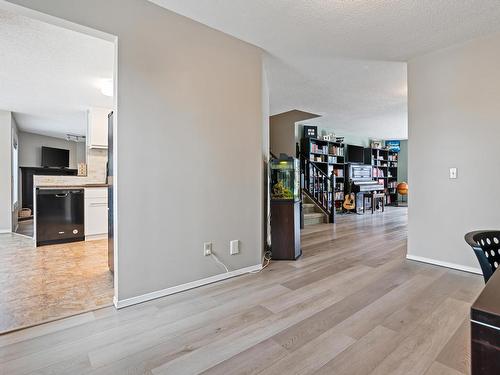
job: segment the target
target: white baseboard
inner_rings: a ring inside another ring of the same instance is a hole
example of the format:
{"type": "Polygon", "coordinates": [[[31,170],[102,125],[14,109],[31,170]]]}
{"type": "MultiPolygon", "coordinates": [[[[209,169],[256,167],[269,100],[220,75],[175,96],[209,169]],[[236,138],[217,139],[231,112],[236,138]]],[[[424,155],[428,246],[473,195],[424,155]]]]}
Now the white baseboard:
{"type": "Polygon", "coordinates": [[[9,229],[0,229],[0,234],[12,233],[13,232],[9,229]]]}
{"type": "Polygon", "coordinates": [[[117,300],[115,296],[112,301],[117,309],[141,303],[191,289],[205,285],[251,272],[262,270],[262,264],[247,267],[213,276],[199,280],[164,289],[130,298],[122,300],[117,300]]]}
{"type": "Polygon", "coordinates": [[[426,263],[439,266],[453,269],[471,273],[482,275],[482,272],[480,268],[464,266],[458,264],[441,261],[430,258],[423,257],[407,254],[406,259],[426,263]]]}
{"type": "Polygon", "coordinates": [[[85,237],[85,241],[89,241],[98,240],[106,239],[108,238],[108,234],[106,232],[105,234],[87,235],[85,237]]]}

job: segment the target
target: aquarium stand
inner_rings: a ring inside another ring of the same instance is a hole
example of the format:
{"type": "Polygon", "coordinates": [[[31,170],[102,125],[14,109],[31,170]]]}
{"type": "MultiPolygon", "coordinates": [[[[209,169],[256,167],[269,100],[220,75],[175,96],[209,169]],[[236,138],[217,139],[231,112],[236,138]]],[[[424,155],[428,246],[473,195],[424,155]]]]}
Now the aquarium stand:
{"type": "Polygon", "coordinates": [[[295,260],[301,256],[302,252],[300,244],[300,201],[290,200],[271,200],[271,238],[272,260],[295,260]]]}

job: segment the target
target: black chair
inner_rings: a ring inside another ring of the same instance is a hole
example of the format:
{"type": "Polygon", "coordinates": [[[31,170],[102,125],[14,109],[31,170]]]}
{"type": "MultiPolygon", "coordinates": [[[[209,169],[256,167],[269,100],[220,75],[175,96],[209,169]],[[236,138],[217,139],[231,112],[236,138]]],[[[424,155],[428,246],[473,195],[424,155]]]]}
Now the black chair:
{"type": "Polygon", "coordinates": [[[500,231],[489,230],[491,231],[476,231],[465,234],[465,240],[473,249],[480,264],[485,282],[487,282],[492,275],[499,266],[500,264],[500,231]]]}

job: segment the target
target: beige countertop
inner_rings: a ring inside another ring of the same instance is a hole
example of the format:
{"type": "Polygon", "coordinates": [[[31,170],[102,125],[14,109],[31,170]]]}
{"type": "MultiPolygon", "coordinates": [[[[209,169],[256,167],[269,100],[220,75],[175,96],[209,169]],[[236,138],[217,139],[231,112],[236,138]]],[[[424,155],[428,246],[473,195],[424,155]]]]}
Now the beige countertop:
{"type": "Polygon", "coordinates": [[[37,185],[36,188],[51,189],[66,189],[85,188],[100,188],[107,187],[110,185],[103,183],[104,184],[100,184],[94,183],[96,184],[84,184],[64,185],[37,185]]]}

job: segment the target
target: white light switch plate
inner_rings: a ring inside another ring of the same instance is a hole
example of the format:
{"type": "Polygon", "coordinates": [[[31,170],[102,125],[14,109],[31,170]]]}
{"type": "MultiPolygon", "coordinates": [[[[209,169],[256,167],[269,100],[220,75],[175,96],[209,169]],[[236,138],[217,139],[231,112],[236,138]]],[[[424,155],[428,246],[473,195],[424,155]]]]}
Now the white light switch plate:
{"type": "Polygon", "coordinates": [[[452,179],[457,179],[457,168],[454,167],[449,169],[449,178],[452,179]]]}
{"type": "Polygon", "coordinates": [[[239,240],[234,240],[230,241],[230,255],[234,255],[239,253],[239,240]]]}

